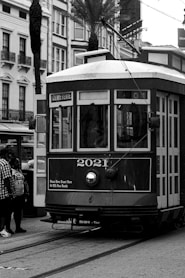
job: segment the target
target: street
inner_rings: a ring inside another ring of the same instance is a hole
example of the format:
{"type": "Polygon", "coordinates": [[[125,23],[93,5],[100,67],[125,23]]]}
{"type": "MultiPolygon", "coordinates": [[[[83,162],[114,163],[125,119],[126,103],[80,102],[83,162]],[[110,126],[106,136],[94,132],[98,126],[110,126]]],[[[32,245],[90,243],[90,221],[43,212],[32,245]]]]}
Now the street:
{"type": "Polygon", "coordinates": [[[185,238],[185,227],[179,229],[167,232],[150,239],[143,239],[137,234],[122,234],[119,232],[113,233],[103,232],[99,229],[76,227],[72,231],[69,224],[62,224],[56,225],[55,229],[52,229],[50,224],[41,222],[39,218],[23,219],[24,227],[28,229],[28,233],[23,235],[15,235],[8,239],[0,238],[1,253],[0,258],[0,277],[17,278],[40,277],[67,278],[92,278],[96,277],[105,278],[134,278],[138,277],[155,278],[184,278],[185,268],[185,248],[184,244],[185,238]]]}

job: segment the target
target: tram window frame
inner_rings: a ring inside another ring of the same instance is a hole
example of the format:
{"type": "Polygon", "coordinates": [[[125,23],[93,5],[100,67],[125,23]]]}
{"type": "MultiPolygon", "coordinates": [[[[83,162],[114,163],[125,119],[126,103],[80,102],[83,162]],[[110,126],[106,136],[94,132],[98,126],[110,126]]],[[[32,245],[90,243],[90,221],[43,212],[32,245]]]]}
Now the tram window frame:
{"type": "Polygon", "coordinates": [[[80,90],[82,91],[77,91],[77,120],[78,118],[77,127],[77,151],[88,152],[86,151],[101,152],[110,150],[110,91],[108,90],[80,90]],[[82,106],[86,106],[89,105],[98,106],[103,105],[107,105],[107,131],[107,146],[105,147],[101,147],[97,146],[93,147],[83,147],[83,149],[80,145],[80,122],[81,124],[80,115],[80,107],[82,106]],[[87,93],[88,98],[84,97],[87,93]]]}
{"type": "Polygon", "coordinates": [[[147,118],[148,118],[151,112],[151,91],[146,89],[138,90],[115,89],[114,92],[114,147],[115,151],[120,151],[122,150],[132,152],[137,152],[135,151],[141,152],[146,151],[150,151],[151,147],[151,130],[150,132],[148,121],[147,122],[147,146],[145,147],[137,147],[132,146],[126,147],[118,147],[117,136],[118,132],[117,127],[117,106],[120,105],[129,105],[133,104],[138,105],[146,105],[147,109],[147,118]],[[125,98],[118,97],[118,92],[120,92],[121,91],[126,93],[130,92],[130,97],[128,93],[127,97],[125,94],[125,98]]]}
{"type": "Polygon", "coordinates": [[[49,151],[52,152],[64,152],[68,151],[72,152],[73,150],[73,133],[74,127],[73,129],[74,124],[73,119],[73,91],[66,91],[64,92],[59,92],[50,94],[49,99],[49,120],[50,118],[49,127],[49,151]],[[53,124],[52,117],[53,109],[59,109],[59,116],[61,120],[61,111],[63,107],[70,107],[71,109],[71,115],[70,119],[71,123],[70,122],[71,128],[71,147],[67,148],[62,147],[61,144],[61,138],[62,134],[61,129],[62,129],[61,125],[62,123],[60,119],[59,128],[60,132],[59,133],[59,144],[60,144],[58,148],[53,148],[53,124]]]}

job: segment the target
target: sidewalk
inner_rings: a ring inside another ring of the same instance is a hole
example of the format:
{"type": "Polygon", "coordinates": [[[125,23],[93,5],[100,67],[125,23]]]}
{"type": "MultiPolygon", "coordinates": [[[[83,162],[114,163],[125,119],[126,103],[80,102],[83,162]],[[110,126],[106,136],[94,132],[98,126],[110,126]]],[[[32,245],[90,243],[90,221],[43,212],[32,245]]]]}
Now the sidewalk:
{"type": "MultiPolygon", "coordinates": [[[[20,235],[32,234],[42,232],[46,232],[44,231],[52,229],[51,224],[52,223],[48,223],[41,221],[44,219],[50,218],[47,216],[43,216],[45,217],[23,217],[21,224],[21,226],[22,228],[27,230],[27,232],[25,233],[19,233],[14,235],[20,235]]],[[[15,224],[13,218],[11,222],[11,227],[14,232],[15,230],[15,224]]]]}

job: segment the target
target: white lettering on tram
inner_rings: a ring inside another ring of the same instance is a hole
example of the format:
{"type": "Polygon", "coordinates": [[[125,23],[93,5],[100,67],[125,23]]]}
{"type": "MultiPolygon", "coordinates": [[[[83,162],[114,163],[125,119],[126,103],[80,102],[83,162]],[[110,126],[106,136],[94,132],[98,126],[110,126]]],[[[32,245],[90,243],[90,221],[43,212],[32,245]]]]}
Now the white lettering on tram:
{"type": "Polygon", "coordinates": [[[107,168],[108,164],[108,160],[106,159],[91,159],[87,158],[89,159],[77,159],[77,167],[100,167],[107,168]]]}
{"type": "Polygon", "coordinates": [[[50,180],[49,183],[49,187],[52,188],[56,188],[54,189],[59,188],[57,189],[64,188],[68,188],[70,184],[71,186],[72,182],[71,180],[50,180]]]}
{"type": "Polygon", "coordinates": [[[68,93],[64,93],[56,94],[51,95],[51,102],[55,102],[64,101],[71,100],[72,96],[71,98],[71,94],[69,91],[68,93]]]}

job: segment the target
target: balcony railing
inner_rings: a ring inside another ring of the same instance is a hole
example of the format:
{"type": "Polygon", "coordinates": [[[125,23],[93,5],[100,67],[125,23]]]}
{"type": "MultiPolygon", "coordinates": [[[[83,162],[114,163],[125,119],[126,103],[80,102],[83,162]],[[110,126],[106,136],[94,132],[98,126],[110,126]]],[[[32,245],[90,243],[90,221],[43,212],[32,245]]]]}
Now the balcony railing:
{"type": "Polygon", "coordinates": [[[21,68],[26,70],[27,71],[30,69],[31,65],[31,61],[32,61],[31,57],[30,57],[23,55],[18,55],[18,66],[21,70],[21,68]]]}
{"type": "Polygon", "coordinates": [[[30,67],[31,65],[31,57],[30,57],[23,55],[18,55],[18,64],[20,65],[24,65],[30,67]]]}
{"type": "Polygon", "coordinates": [[[7,109],[9,110],[4,109],[0,109],[0,119],[5,120],[22,121],[27,121],[31,118],[29,117],[33,117],[33,112],[31,111],[20,111],[16,109],[7,109]]]}
{"type": "Polygon", "coordinates": [[[11,65],[15,64],[15,61],[16,57],[15,53],[7,51],[2,50],[1,52],[1,56],[0,57],[1,57],[1,61],[2,63],[11,65]]]}

